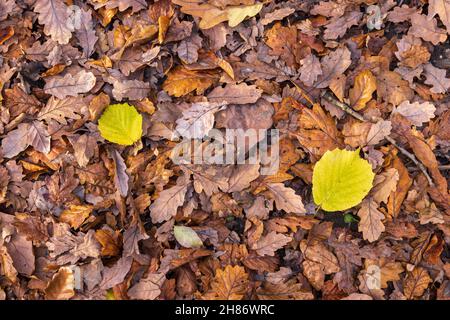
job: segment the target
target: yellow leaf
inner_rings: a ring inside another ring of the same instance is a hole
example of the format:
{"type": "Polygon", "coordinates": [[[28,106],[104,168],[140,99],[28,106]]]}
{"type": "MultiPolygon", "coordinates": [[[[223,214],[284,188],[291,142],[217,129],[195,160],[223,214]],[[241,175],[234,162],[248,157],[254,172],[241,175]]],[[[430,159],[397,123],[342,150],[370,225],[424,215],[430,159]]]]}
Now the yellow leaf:
{"type": "Polygon", "coordinates": [[[252,5],[248,6],[241,6],[231,7],[227,8],[227,11],[228,23],[230,27],[234,27],[238,25],[247,17],[252,17],[259,13],[260,10],[262,9],[263,5],[262,3],[252,5]]]}
{"type": "Polygon", "coordinates": [[[359,156],[359,150],[353,151],[335,149],[332,151],[327,151],[315,165],[313,173],[313,192],[314,202],[326,211],[340,211],[348,209],[360,203],[368,193],[372,187],[374,176],[370,163],[359,156]]]}
{"type": "Polygon", "coordinates": [[[160,16],[158,19],[159,30],[158,33],[158,41],[161,45],[164,42],[165,36],[170,24],[170,17],[164,16],[160,16]]]}
{"type": "Polygon", "coordinates": [[[366,105],[372,98],[372,93],[376,90],[377,86],[376,78],[371,72],[370,70],[364,70],[356,76],[354,86],[350,91],[349,94],[351,105],[355,110],[359,110],[363,109],[366,105]]]}
{"type": "Polygon", "coordinates": [[[134,106],[125,103],[123,104],[116,104],[108,106],[98,121],[98,128],[102,137],[109,141],[122,145],[131,145],[142,137],[142,116],[137,111],[134,106]]]}

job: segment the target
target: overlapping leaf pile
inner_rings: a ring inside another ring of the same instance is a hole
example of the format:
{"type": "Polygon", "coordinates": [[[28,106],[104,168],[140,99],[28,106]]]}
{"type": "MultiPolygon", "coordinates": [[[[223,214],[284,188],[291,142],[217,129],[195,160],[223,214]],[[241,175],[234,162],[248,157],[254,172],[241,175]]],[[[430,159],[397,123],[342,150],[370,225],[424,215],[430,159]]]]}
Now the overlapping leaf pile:
{"type": "Polygon", "coordinates": [[[390,0],[273,1],[239,0],[1,0],[0,5],[0,142],[0,299],[450,299],[450,209],[447,183],[450,141],[449,78],[450,54],[450,6],[447,0],[398,1],[390,0]],[[276,175],[260,175],[260,165],[175,165],[169,157],[181,132],[186,138],[200,138],[211,129],[278,129],[280,133],[280,167],[276,175]],[[325,213],[312,202],[312,174],[315,163],[330,149],[359,149],[374,171],[373,187],[361,203],[343,212],[325,213]],[[108,105],[127,103],[134,106],[141,116],[133,115],[134,123],[142,123],[142,139],[137,129],[128,137],[120,137],[121,128],[129,128],[125,117],[119,129],[102,138],[98,120],[108,105]]]}

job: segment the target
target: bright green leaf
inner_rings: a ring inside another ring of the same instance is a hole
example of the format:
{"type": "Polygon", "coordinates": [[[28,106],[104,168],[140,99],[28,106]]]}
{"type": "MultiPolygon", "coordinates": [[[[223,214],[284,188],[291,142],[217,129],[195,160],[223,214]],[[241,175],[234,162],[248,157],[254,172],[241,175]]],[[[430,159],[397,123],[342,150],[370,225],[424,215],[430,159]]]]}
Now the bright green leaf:
{"type": "Polygon", "coordinates": [[[131,145],[142,137],[142,116],[137,111],[134,106],[125,103],[123,104],[116,104],[108,106],[98,121],[98,127],[102,137],[109,141],[122,145],[131,145]]]}
{"type": "Polygon", "coordinates": [[[359,157],[359,149],[355,151],[351,151],[336,149],[332,151],[327,151],[315,165],[313,173],[313,192],[314,202],[326,211],[340,211],[348,209],[360,203],[368,193],[372,187],[374,176],[369,162],[359,157]]]}
{"type": "Polygon", "coordinates": [[[183,247],[190,248],[194,248],[203,246],[203,242],[202,241],[195,231],[189,227],[181,226],[174,226],[174,234],[175,238],[183,247]]]}

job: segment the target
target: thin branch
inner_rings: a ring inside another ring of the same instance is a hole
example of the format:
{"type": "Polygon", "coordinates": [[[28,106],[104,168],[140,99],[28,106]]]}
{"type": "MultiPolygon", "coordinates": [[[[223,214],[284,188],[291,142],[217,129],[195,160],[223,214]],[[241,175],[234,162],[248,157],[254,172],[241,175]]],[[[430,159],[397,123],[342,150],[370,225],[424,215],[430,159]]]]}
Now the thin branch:
{"type": "MultiPolygon", "coordinates": [[[[388,136],[385,138],[400,151],[404,155],[410,159],[419,169],[425,176],[430,186],[435,186],[425,167],[420,161],[418,161],[414,154],[410,153],[404,148],[398,145],[396,141],[392,137],[388,136]]],[[[346,104],[341,102],[335,98],[332,94],[326,91],[321,96],[330,103],[359,120],[364,122],[368,122],[362,115],[355,111],[346,104]]]]}

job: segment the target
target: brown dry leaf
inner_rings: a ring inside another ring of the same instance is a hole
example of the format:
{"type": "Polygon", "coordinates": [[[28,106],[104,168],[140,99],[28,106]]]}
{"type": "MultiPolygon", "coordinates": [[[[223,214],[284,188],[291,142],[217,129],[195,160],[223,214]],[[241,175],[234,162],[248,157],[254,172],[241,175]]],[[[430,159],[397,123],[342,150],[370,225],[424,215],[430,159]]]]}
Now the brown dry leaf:
{"type": "Polygon", "coordinates": [[[74,31],[74,26],[70,17],[70,11],[66,5],[62,0],[37,0],[34,6],[34,11],[39,14],[39,23],[45,25],[44,30],[46,34],[51,36],[52,40],[56,41],[61,44],[67,44],[72,36],[72,32],[74,31]]]}
{"type": "Polygon", "coordinates": [[[326,151],[341,147],[342,145],[342,137],[337,129],[333,118],[326,113],[324,111],[319,105],[315,104],[312,109],[302,108],[300,116],[298,120],[299,127],[298,135],[296,136],[302,146],[309,152],[318,159],[323,155],[326,151]]]}
{"type": "Polygon", "coordinates": [[[164,82],[162,87],[167,93],[176,97],[180,97],[185,95],[195,90],[197,94],[201,94],[208,88],[215,83],[219,76],[215,73],[210,71],[206,71],[202,72],[193,70],[189,70],[183,67],[177,67],[169,72],[167,78],[164,82]]]}
{"type": "Polygon", "coordinates": [[[400,158],[395,157],[393,161],[391,166],[397,170],[399,177],[398,183],[395,191],[391,192],[387,205],[388,211],[388,216],[391,218],[395,218],[399,214],[401,206],[408,192],[408,191],[412,184],[412,180],[410,177],[407,169],[400,158]]]}
{"type": "Polygon", "coordinates": [[[202,296],[202,299],[207,300],[241,300],[244,296],[247,290],[248,280],[248,275],[243,267],[227,265],[223,270],[219,269],[216,270],[215,276],[211,284],[211,289],[206,294],[202,296]]]}
{"type": "Polygon", "coordinates": [[[442,22],[446,27],[448,34],[450,31],[450,3],[446,0],[430,0],[429,5],[428,13],[428,17],[433,17],[437,14],[442,22]]]}
{"type": "Polygon", "coordinates": [[[393,168],[389,168],[381,173],[376,175],[373,182],[373,186],[370,192],[370,194],[374,201],[379,204],[383,202],[387,205],[388,198],[392,192],[396,192],[397,184],[400,178],[397,169],[393,168]]]}
{"type": "Polygon", "coordinates": [[[418,13],[414,13],[411,17],[411,23],[412,25],[409,31],[410,33],[422,38],[423,40],[431,42],[433,45],[437,45],[442,42],[443,42],[447,39],[447,35],[445,29],[437,28],[437,20],[434,18],[430,19],[426,16],[418,13]]]}
{"type": "Polygon", "coordinates": [[[369,146],[371,145],[375,145],[379,143],[386,137],[391,133],[392,126],[390,121],[384,120],[380,120],[377,122],[372,124],[366,138],[367,140],[366,144],[369,146]]]}
{"type": "Polygon", "coordinates": [[[383,213],[378,210],[378,204],[371,198],[370,198],[363,201],[357,215],[361,218],[360,219],[358,229],[359,232],[362,232],[363,238],[369,241],[369,242],[373,242],[377,240],[385,229],[385,227],[382,221],[385,217],[383,213]]]}
{"type": "Polygon", "coordinates": [[[325,274],[337,273],[340,269],[338,261],[335,255],[321,242],[317,242],[310,244],[308,244],[307,240],[302,240],[300,243],[300,247],[301,251],[306,259],[313,262],[317,263],[323,267],[325,274]]]}
{"type": "Polygon", "coordinates": [[[252,248],[254,250],[261,256],[265,256],[266,255],[270,256],[274,256],[276,251],[280,249],[292,241],[292,238],[272,231],[268,234],[262,237],[256,242],[252,248]]]}
{"type": "Polygon", "coordinates": [[[350,50],[346,47],[342,47],[337,49],[324,57],[321,61],[322,67],[322,75],[318,79],[315,85],[316,88],[324,88],[328,87],[331,81],[335,78],[343,74],[351,64],[351,54],[350,50]]]}
{"type": "Polygon", "coordinates": [[[120,252],[121,247],[119,242],[118,231],[114,232],[108,229],[99,229],[101,230],[96,230],[95,235],[96,240],[100,243],[102,247],[101,250],[101,255],[104,256],[117,256],[120,252]]]}
{"type": "Polygon", "coordinates": [[[316,290],[322,290],[322,288],[324,284],[325,275],[324,268],[321,264],[307,260],[305,260],[302,264],[303,269],[303,273],[308,280],[311,284],[316,290]]]}
{"type": "Polygon", "coordinates": [[[376,79],[370,70],[364,70],[357,75],[355,79],[354,86],[349,92],[349,96],[351,107],[357,111],[363,109],[366,105],[372,98],[372,94],[376,91],[377,86],[376,79]]]}
{"type": "Polygon", "coordinates": [[[297,40],[297,30],[295,26],[285,27],[281,25],[278,21],[266,34],[267,39],[266,44],[271,48],[270,55],[278,56],[285,61],[288,66],[292,67],[296,67],[299,61],[297,61],[299,54],[299,48],[297,40]]]}
{"type": "Polygon", "coordinates": [[[386,101],[396,106],[406,100],[410,100],[414,97],[414,92],[410,88],[408,82],[402,79],[402,78],[398,73],[390,71],[382,71],[377,77],[377,91],[380,96],[386,101]]]}
{"type": "Polygon", "coordinates": [[[248,85],[244,83],[239,84],[229,84],[224,87],[217,87],[210,92],[207,97],[210,102],[213,102],[227,104],[247,104],[254,103],[260,98],[263,91],[259,89],[254,85],[248,85]]]}
{"type": "Polygon", "coordinates": [[[389,286],[387,282],[400,280],[400,274],[405,270],[400,262],[393,262],[383,257],[378,260],[366,259],[364,264],[366,269],[370,266],[376,266],[380,268],[380,285],[383,290],[389,286]]]}
{"type": "Polygon", "coordinates": [[[320,62],[318,58],[314,55],[313,54],[309,54],[308,56],[300,61],[301,66],[299,70],[300,74],[300,80],[306,85],[311,87],[316,81],[318,77],[318,76],[322,75],[322,71],[320,62]]]}
{"type": "Polygon", "coordinates": [[[139,282],[130,288],[127,293],[131,299],[148,300],[153,300],[157,298],[161,293],[161,288],[163,283],[166,279],[165,274],[161,273],[150,273],[146,278],[142,278],[139,282]]]}
{"type": "Polygon", "coordinates": [[[446,78],[446,70],[437,68],[430,63],[427,63],[424,68],[425,77],[426,77],[425,83],[430,85],[433,87],[429,90],[434,93],[447,93],[450,88],[450,78],[446,78]]]}
{"type": "Polygon", "coordinates": [[[328,40],[332,40],[344,36],[347,30],[353,25],[357,25],[359,21],[363,17],[363,13],[358,11],[351,11],[343,16],[334,18],[329,21],[331,22],[326,25],[324,35],[324,39],[328,40]]]}
{"type": "Polygon", "coordinates": [[[90,215],[93,210],[93,206],[87,205],[70,205],[67,209],[62,212],[59,219],[62,222],[68,223],[72,228],[77,229],[79,228],[90,215]]]}
{"type": "Polygon", "coordinates": [[[274,21],[282,20],[286,17],[290,15],[295,12],[294,8],[285,7],[287,8],[281,8],[273,11],[264,15],[264,18],[261,19],[261,24],[263,25],[267,25],[273,22],[274,21]]]}
{"type": "Polygon", "coordinates": [[[420,267],[416,267],[413,271],[408,273],[405,279],[403,284],[404,288],[404,293],[407,299],[413,299],[417,297],[421,297],[432,281],[428,273],[425,269],[420,267]]]}
{"type": "Polygon", "coordinates": [[[166,221],[175,216],[177,212],[178,207],[184,203],[186,192],[187,192],[188,184],[180,184],[160,192],[159,197],[151,204],[150,209],[150,213],[153,223],[158,223],[166,221]]]}
{"type": "Polygon", "coordinates": [[[293,189],[285,187],[283,183],[268,183],[267,187],[272,197],[275,201],[276,206],[278,210],[283,210],[288,213],[294,213],[300,215],[306,213],[302,200],[301,196],[297,195],[293,189]]]}
{"type": "Polygon", "coordinates": [[[75,294],[74,288],[75,284],[75,280],[73,270],[67,267],[61,267],[49,283],[45,290],[46,300],[67,300],[73,297],[75,294]]]}
{"type": "Polygon", "coordinates": [[[423,123],[428,122],[435,117],[435,113],[436,109],[432,103],[428,102],[422,102],[424,103],[416,102],[412,103],[408,101],[404,101],[392,111],[399,113],[411,122],[414,126],[422,126],[423,123]]]}
{"type": "Polygon", "coordinates": [[[77,97],[77,95],[81,93],[85,93],[89,91],[94,87],[96,83],[96,79],[95,75],[91,72],[86,72],[85,70],[81,70],[81,71],[74,75],[69,73],[62,77],[55,76],[49,79],[44,86],[44,90],[47,94],[51,94],[59,99],[63,99],[68,96],[77,97]]]}

